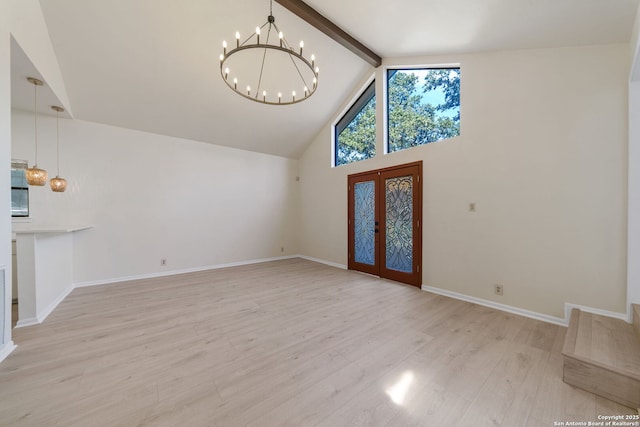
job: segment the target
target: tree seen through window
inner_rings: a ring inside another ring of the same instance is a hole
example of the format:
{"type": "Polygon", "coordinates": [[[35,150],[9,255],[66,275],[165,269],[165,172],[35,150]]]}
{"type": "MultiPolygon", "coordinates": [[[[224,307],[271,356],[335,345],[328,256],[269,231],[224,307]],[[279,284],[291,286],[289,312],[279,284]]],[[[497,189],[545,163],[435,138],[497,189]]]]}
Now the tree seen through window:
{"type": "Polygon", "coordinates": [[[442,69],[424,69],[388,70],[387,102],[388,114],[388,151],[392,152],[433,142],[460,135],[460,68],[444,68],[442,69]]]}

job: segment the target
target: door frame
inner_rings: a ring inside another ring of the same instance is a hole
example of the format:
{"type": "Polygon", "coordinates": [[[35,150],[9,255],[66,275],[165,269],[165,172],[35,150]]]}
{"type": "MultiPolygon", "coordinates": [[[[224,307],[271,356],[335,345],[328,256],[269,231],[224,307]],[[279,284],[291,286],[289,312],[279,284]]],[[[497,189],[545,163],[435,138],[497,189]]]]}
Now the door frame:
{"type": "Polygon", "coordinates": [[[347,192],[348,202],[348,268],[416,286],[421,288],[422,280],[422,184],[422,161],[418,161],[349,175],[347,176],[348,186],[347,192]],[[413,213],[412,217],[413,237],[412,258],[413,264],[411,273],[404,273],[386,268],[385,244],[386,240],[386,228],[385,224],[386,214],[384,207],[384,183],[386,179],[401,176],[406,176],[407,171],[418,178],[413,181],[413,213]],[[375,191],[376,208],[375,218],[379,232],[376,233],[375,258],[375,266],[355,262],[354,257],[355,236],[353,223],[355,210],[353,194],[353,189],[356,182],[369,181],[376,180],[375,191]]]}

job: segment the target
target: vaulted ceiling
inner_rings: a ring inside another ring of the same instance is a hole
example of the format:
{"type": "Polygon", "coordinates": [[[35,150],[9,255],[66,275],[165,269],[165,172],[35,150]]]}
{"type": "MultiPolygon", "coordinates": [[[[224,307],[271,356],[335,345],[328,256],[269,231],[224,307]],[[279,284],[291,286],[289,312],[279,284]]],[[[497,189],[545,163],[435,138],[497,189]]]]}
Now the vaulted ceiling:
{"type": "MultiPolygon", "coordinates": [[[[295,43],[303,38],[306,51],[315,54],[320,70],[319,89],[308,101],[289,106],[268,106],[249,101],[233,93],[220,78],[219,59],[222,40],[232,41],[236,31],[247,34],[266,21],[270,5],[268,0],[108,0],[39,0],[61,70],[74,117],[79,119],[288,157],[298,157],[362,80],[374,70],[370,65],[275,2],[272,9],[277,23],[295,43]]],[[[384,58],[494,50],[539,48],[628,42],[639,0],[396,0],[306,0],[308,4],[384,58]]]]}

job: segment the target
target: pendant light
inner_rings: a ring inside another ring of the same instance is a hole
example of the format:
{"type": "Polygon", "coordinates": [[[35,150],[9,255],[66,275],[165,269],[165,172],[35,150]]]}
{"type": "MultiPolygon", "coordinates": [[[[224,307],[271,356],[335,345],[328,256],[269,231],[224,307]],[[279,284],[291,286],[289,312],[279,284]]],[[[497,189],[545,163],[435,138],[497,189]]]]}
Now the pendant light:
{"type": "Polygon", "coordinates": [[[40,169],[37,167],[38,155],[37,132],[37,87],[43,85],[42,81],[36,78],[28,77],[27,80],[34,85],[34,113],[35,157],[34,167],[26,169],[26,180],[29,185],[44,186],[47,180],[48,175],[46,170],[40,169]]]}
{"type": "Polygon", "coordinates": [[[67,185],[67,181],[63,178],[59,178],[59,117],[59,113],[64,111],[63,107],[55,106],[50,106],[56,113],[56,142],[57,164],[57,172],[56,177],[50,180],[50,186],[52,191],[57,192],[65,192],[67,185]]]}

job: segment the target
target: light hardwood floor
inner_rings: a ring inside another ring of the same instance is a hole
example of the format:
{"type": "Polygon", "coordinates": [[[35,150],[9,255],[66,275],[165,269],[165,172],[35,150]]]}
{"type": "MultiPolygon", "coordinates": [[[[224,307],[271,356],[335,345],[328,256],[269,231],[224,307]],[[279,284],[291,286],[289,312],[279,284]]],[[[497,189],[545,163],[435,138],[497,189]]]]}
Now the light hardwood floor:
{"type": "Polygon", "coordinates": [[[17,349],[0,365],[0,426],[386,426],[554,426],[554,422],[597,421],[598,415],[637,414],[633,410],[563,384],[561,350],[565,328],[420,291],[416,288],[299,259],[296,259],[74,290],[42,325],[13,329],[17,349]]]}

